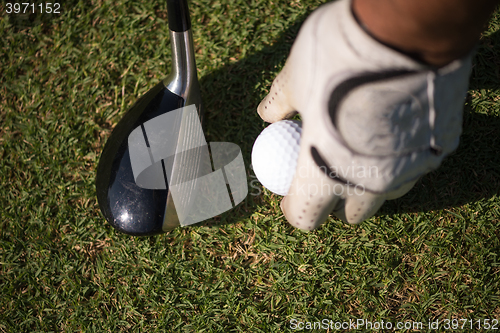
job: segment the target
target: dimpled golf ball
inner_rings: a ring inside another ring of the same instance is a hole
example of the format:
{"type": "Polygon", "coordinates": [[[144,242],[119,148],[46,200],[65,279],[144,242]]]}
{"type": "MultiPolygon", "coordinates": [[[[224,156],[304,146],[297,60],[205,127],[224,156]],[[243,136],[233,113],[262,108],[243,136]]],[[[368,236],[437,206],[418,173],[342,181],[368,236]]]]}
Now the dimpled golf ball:
{"type": "Polygon", "coordinates": [[[254,143],[251,156],[253,169],[256,176],[263,186],[274,193],[283,196],[287,195],[295,173],[300,146],[300,139],[302,130],[300,121],[288,120],[284,120],[272,124],[263,130],[254,143]]]}

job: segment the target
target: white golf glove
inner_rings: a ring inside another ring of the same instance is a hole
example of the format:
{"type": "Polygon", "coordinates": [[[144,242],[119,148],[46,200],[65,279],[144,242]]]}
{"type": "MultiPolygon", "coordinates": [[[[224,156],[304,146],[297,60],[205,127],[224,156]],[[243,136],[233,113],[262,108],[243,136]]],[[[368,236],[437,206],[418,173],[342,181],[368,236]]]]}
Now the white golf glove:
{"type": "Polygon", "coordinates": [[[283,69],[275,79],[269,93],[257,108],[262,119],[272,123],[289,117],[298,111],[303,121],[301,143],[297,169],[288,194],[280,205],[288,221],[297,228],[311,230],[323,223],[331,213],[348,223],[358,223],[372,216],[386,200],[400,197],[410,190],[421,176],[438,167],[445,156],[457,148],[461,131],[463,106],[468,86],[472,54],[439,69],[424,65],[376,41],[360,28],[351,11],[351,0],[341,0],[321,6],[303,24],[283,69]]]}

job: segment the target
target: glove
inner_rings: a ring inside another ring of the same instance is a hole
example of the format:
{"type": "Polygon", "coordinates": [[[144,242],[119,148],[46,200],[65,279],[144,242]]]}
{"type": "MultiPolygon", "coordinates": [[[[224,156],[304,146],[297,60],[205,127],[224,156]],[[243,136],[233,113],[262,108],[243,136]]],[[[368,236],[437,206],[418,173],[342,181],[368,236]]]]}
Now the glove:
{"type": "Polygon", "coordinates": [[[270,123],[289,118],[299,111],[303,124],[297,168],[289,191],[281,203],[281,208],[288,221],[295,227],[306,230],[315,229],[327,219],[330,213],[348,223],[355,224],[371,217],[386,200],[395,199],[407,193],[421,176],[437,168],[445,156],[457,148],[461,132],[462,112],[467,91],[473,53],[440,68],[425,65],[378,42],[360,27],[352,13],[350,0],[340,0],[322,6],[310,15],[301,28],[284,67],[275,79],[269,93],[258,106],[258,112],[262,119],[270,123]]]}

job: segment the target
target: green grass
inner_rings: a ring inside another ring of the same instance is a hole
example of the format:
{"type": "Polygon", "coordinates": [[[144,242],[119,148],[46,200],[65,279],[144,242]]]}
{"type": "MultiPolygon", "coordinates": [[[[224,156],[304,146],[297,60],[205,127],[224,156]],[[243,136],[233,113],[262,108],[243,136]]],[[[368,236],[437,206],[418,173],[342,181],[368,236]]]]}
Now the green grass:
{"type": "MultiPolygon", "coordinates": [[[[292,318],[302,321],[365,319],[377,321],[424,321],[451,318],[500,318],[500,197],[500,14],[495,14],[481,40],[474,67],[464,121],[464,131],[459,149],[436,171],[423,178],[410,193],[400,199],[386,203],[375,217],[358,226],[348,226],[333,218],[316,231],[306,233],[289,226],[279,208],[279,198],[265,191],[260,195],[250,195],[242,205],[205,225],[180,229],[155,237],[135,238],[119,234],[105,222],[96,204],[94,180],[96,165],[106,139],[127,108],[168,73],[171,57],[164,2],[91,0],[87,1],[66,0],[59,15],[7,15],[1,3],[0,43],[0,208],[0,332],[288,332],[292,318]]],[[[247,166],[253,141],[265,126],[254,110],[285,61],[301,22],[324,1],[231,1],[191,0],[190,4],[198,68],[207,114],[207,141],[231,141],[241,146],[247,166]]]]}

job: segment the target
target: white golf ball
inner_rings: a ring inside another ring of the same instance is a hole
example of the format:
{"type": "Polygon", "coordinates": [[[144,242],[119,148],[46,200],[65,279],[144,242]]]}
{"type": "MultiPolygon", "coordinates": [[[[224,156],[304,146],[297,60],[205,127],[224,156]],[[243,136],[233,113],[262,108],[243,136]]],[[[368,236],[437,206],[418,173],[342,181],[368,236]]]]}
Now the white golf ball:
{"type": "Polygon", "coordinates": [[[300,146],[301,128],[302,122],[293,120],[284,120],[272,124],[263,130],[254,143],[251,156],[253,169],[256,176],[262,185],[274,193],[283,196],[287,195],[296,170],[300,146]]]}

